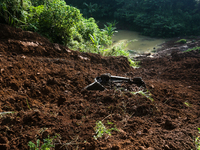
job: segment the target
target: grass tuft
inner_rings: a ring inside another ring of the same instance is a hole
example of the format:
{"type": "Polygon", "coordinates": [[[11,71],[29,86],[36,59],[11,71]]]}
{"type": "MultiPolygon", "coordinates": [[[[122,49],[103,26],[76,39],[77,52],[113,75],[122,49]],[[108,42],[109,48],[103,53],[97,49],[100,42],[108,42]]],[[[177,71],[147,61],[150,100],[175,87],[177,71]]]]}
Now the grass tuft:
{"type": "Polygon", "coordinates": [[[28,102],[28,99],[26,99],[27,105],[30,110],[31,110],[30,106],[28,102]]]}
{"type": "Polygon", "coordinates": [[[50,148],[55,147],[53,144],[53,140],[57,138],[57,136],[55,136],[51,138],[48,136],[49,137],[43,140],[44,142],[40,147],[40,140],[38,139],[36,140],[36,144],[30,141],[29,140],[28,147],[29,145],[29,150],[50,150],[50,148]]]}
{"type": "Polygon", "coordinates": [[[176,43],[182,43],[184,44],[188,41],[186,39],[181,39],[175,42],[176,43]]]}
{"type": "Polygon", "coordinates": [[[140,94],[143,96],[144,96],[153,102],[154,100],[151,96],[151,92],[150,94],[147,90],[146,92],[140,91],[136,91],[138,92],[131,92],[133,95],[140,94]]]}
{"type": "MultiPolygon", "coordinates": [[[[200,150],[200,136],[199,136],[197,137],[196,137],[194,141],[196,149],[196,150],[200,150]]],[[[200,128],[198,128],[199,133],[198,131],[199,135],[200,133],[200,128]]]]}
{"type": "Polygon", "coordinates": [[[190,49],[188,49],[185,51],[183,52],[189,52],[195,50],[199,50],[199,54],[200,52],[200,47],[194,47],[190,49]]]}

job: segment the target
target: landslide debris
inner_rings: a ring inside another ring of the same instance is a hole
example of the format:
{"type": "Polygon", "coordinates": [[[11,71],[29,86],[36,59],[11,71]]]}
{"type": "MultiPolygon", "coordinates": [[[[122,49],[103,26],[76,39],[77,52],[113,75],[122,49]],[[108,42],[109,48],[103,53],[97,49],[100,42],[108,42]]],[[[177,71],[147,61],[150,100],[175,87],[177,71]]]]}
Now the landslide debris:
{"type": "MultiPolygon", "coordinates": [[[[148,58],[141,61],[141,68],[137,69],[130,67],[127,58],[123,57],[103,57],[97,54],[83,53],[71,50],[59,44],[53,44],[39,34],[25,31],[0,24],[0,112],[14,112],[1,114],[0,123],[0,149],[28,150],[28,141],[34,142],[38,139],[42,140],[60,133],[60,139],[56,142],[56,149],[125,149],[134,149],[138,150],[161,149],[171,150],[178,149],[195,149],[193,138],[197,136],[197,128],[200,124],[200,66],[200,57],[193,57],[190,52],[185,54],[178,59],[175,59],[171,56],[164,56],[160,58],[148,58]],[[144,95],[112,89],[101,91],[93,91],[81,90],[86,86],[94,81],[94,78],[103,73],[109,73],[113,75],[132,77],[142,77],[153,100],[153,102],[144,95]],[[119,131],[113,131],[111,136],[105,135],[97,140],[93,138],[95,134],[94,128],[97,121],[101,121],[109,128],[107,121],[114,123],[119,131]]],[[[195,56],[200,56],[198,52],[195,56]]]]}

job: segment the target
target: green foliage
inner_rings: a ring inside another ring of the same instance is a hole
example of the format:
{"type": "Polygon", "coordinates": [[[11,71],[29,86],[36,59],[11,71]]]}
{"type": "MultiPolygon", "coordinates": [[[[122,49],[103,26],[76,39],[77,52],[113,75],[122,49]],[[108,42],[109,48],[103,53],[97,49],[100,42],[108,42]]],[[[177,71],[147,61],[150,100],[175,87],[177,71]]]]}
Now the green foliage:
{"type": "MultiPolygon", "coordinates": [[[[200,136],[199,136],[197,137],[196,137],[194,141],[196,149],[196,150],[200,150],[200,136]]],[[[200,128],[198,128],[198,132],[200,135],[200,128]]]]}
{"type": "Polygon", "coordinates": [[[7,24],[8,24],[12,26],[15,26],[21,21],[19,20],[22,16],[22,7],[20,3],[19,4],[18,0],[2,0],[0,3],[0,14],[1,18],[3,18],[7,24]]]}
{"type": "MultiPolygon", "coordinates": [[[[92,8],[87,8],[86,15],[90,14],[95,18],[101,18],[101,20],[106,20],[109,18],[115,19],[119,21],[124,22],[132,26],[134,30],[140,30],[143,34],[158,37],[171,37],[185,35],[200,35],[200,22],[198,21],[200,18],[200,5],[199,0],[143,0],[137,1],[139,0],[100,0],[102,1],[96,0],[84,0],[86,4],[92,8]],[[89,13],[89,10],[92,10],[92,13],[89,13]]],[[[67,2],[80,8],[85,11],[84,7],[81,1],[75,0],[74,1],[66,0],[67,2]]]]}
{"type": "Polygon", "coordinates": [[[184,44],[188,41],[186,39],[181,39],[175,42],[176,43],[182,43],[184,44]]]}
{"type": "Polygon", "coordinates": [[[99,8],[97,4],[95,4],[97,3],[93,4],[91,2],[88,4],[85,2],[82,4],[86,6],[86,10],[85,8],[83,12],[87,17],[92,17],[93,15],[93,13],[97,12],[99,8]]]}
{"type": "Polygon", "coordinates": [[[93,32],[93,35],[89,34],[91,35],[89,35],[91,40],[94,45],[95,49],[95,53],[97,51],[100,55],[100,49],[99,40],[93,32]]]}
{"type": "MultiPolygon", "coordinates": [[[[98,121],[97,120],[96,125],[94,128],[96,135],[94,137],[95,140],[97,140],[97,138],[101,137],[105,134],[109,134],[107,135],[111,136],[111,132],[114,131],[118,131],[118,130],[114,124],[114,128],[107,129],[102,122],[103,121],[98,121]]],[[[113,125],[113,123],[108,121],[107,122],[108,125],[113,125]]]]}
{"type": "Polygon", "coordinates": [[[103,50],[103,55],[106,56],[123,56],[128,57],[129,55],[128,51],[125,50],[121,48],[120,44],[119,46],[111,47],[113,48],[108,48],[103,50]]]}
{"type": "Polygon", "coordinates": [[[27,105],[30,110],[31,110],[30,106],[28,102],[28,99],[26,99],[27,105]]]}
{"type": "MultiPolygon", "coordinates": [[[[91,35],[95,35],[99,41],[99,45],[106,45],[111,44],[111,37],[107,35],[106,31],[101,31],[93,18],[85,19],[80,12],[80,10],[74,7],[67,5],[64,0],[46,0],[42,1],[36,0],[37,1],[29,0],[23,0],[22,4],[17,0],[3,0],[0,4],[0,20],[4,20],[7,24],[22,28],[22,29],[37,32],[48,38],[53,42],[63,44],[73,49],[78,49],[82,50],[83,49],[91,46],[91,35]]],[[[89,4],[94,7],[97,5],[89,4]]]]}
{"type": "Polygon", "coordinates": [[[129,58],[128,59],[129,63],[130,61],[130,66],[134,68],[139,68],[140,66],[139,65],[140,61],[134,61],[129,58]]]}
{"type": "Polygon", "coordinates": [[[188,107],[191,107],[191,104],[190,103],[186,101],[186,102],[183,103],[188,107]]]}
{"type": "MultiPolygon", "coordinates": [[[[136,3],[136,0],[128,0],[124,6],[124,9],[120,11],[129,12],[128,15],[130,22],[132,18],[132,20],[135,25],[141,30],[143,34],[152,36],[167,37],[171,37],[181,35],[197,34],[193,31],[196,30],[199,34],[199,30],[196,28],[199,28],[199,23],[195,23],[196,18],[200,18],[200,15],[196,15],[197,7],[196,3],[194,0],[190,1],[189,0],[181,1],[165,0],[167,1],[159,0],[150,0],[152,1],[142,0],[136,3]],[[128,8],[136,8],[134,9],[130,9],[128,8]],[[191,22],[194,22],[192,24],[191,26],[191,22]]],[[[127,18],[127,15],[123,17],[127,18]]]]}
{"type": "Polygon", "coordinates": [[[189,52],[195,50],[199,50],[199,54],[200,52],[200,47],[194,47],[190,49],[189,49],[183,52],[189,52]]]}
{"type": "Polygon", "coordinates": [[[111,36],[109,37],[113,36],[114,33],[118,31],[115,31],[116,27],[115,28],[116,23],[115,22],[113,23],[108,22],[107,25],[104,25],[104,29],[101,29],[106,32],[108,36],[111,36]]]}
{"type": "Polygon", "coordinates": [[[57,138],[57,136],[55,136],[51,138],[48,136],[49,137],[43,140],[43,143],[40,147],[40,140],[38,139],[36,140],[36,144],[32,143],[34,142],[29,141],[28,146],[29,146],[29,150],[50,150],[51,147],[55,147],[53,144],[53,140],[57,138]]]}
{"type": "Polygon", "coordinates": [[[36,6],[34,7],[41,5],[45,5],[49,3],[49,0],[30,0],[33,6],[36,6]]]}
{"type": "Polygon", "coordinates": [[[178,20],[173,20],[176,18],[170,18],[162,15],[156,14],[152,14],[152,15],[145,13],[140,13],[142,14],[138,14],[134,20],[134,23],[138,26],[140,26],[141,30],[144,35],[147,35],[157,37],[171,37],[180,35],[183,31],[184,29],[184,25],[178,22],[178,20]]]}
{"type": "Polygon", "coordinates": [[[122,56],[129,57],[129,52],[124,49],[128,46],[128,44],[133,41],[124,41],[126,42],[121,42],[119,45],[110,47],[106,49],[103,50],[103,55],[106,56],[122,56]]]}
{"type": "Polygon", "coordinates": [[[27,16],[24,18],[24,20],[26,23],[27,24],[21,27],[25,30],[27,30],[38,31],[39,29],[39,19],[40,15],[44,10],[45,9],[44,5],[40,5],[35,7],[30,5],[30,7],[29,7],[27,16]],[[29,25],[31,24],[32,26],[29,25]]]}
{"type": "Polygon", "coordinates": [[[91,40],[91,35],[95,36],[99,41],[99,45],[105,44],[106,45],[110,43],[111,43],[111,37],[107,36],[105,32],[101,31],[100,30],[95,22],[96,21],[92,18],[87,19],[83,18],[79,10],[76,8],[65,4],[65,2],[61,0],[54,0],[48,5],[48,9],[43,11],[40,15],[39,26],[40,31],[39,32],[48,37],[52,39],[53,42],[59,43],[63,44],[72,48],[77,48],[81,49],[87,46],[82,46],[89,43],[86,42],[91,40]]]}
{"type": "Polygon", "coordinates": [[[137,68],[141,67],[139,65],[140,62],[139,61],[135,61],[131,60],[130,56],[129,55],[129,51],[125,50],[125,49],[128,45],[130,42],[134,42],[136,40],[132,40],[130,41],[122,42],[118,45],[113,47],[110,47],[106,49],[101,48],[101,54],[104,56],[123,56],[127,57],[129,62],[130,62],[130,66],[132,66],[133,68],[137,68]]]}
{"type": "Polygon", "coordinates": [[[83,52],[91,52],[98,53],[98,51],[93,44],[94,44],[94,41],[91,40],[91,34],[94,38],[94,35],[97,41],[98,41],[98,45],[101,45],[101,47],[104,45],[110,45],[112,42],[110,37],[104,32],[99,29],[93,18],[89,18],[89,19],[82,18],[77,25],[73,28],[72,29],[72,34],[71,39],[68,43],[67,46],[68,46],[73,49],[78,49],[83,52]]]}
{"type": "Polygon", "coordinates": [[[57,43],[66,44],[71,40],[73,39],[72,34],[72,29],[76,27],[76,24],[80,21],[82,16],[81,15],[79,10],[66,4],[63,0],[52,0],[45,8],[39,16],[39,18],[40,18],[38,22],[39,28],[39,32],[41,33],[52,40],[52,41],[57,43]]]}

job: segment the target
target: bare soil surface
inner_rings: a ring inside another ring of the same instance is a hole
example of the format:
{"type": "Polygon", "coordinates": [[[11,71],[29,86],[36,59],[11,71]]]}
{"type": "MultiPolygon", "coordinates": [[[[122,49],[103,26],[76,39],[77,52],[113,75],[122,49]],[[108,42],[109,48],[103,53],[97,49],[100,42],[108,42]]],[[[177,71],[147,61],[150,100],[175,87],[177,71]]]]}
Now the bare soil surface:
{"type": "Polygon", "coordinates": [[[37,138],[42,141],[49,136],[60,135],[58,140],[54,141],[57,150],[75,149],[98,150],[186,150],[195,149],[194,138],[198,136],[198,132],[197,128],[200,127],[200,55],[199,51],[195,51],[186,53],[174,53],[153,58],[146,58],[141,61],[141,68],[137,69],[130,67],[127,58],[123,57],[103,57],[97,54],[83,53],[71,50],[58,44],[52,44],[46,39],[35,33],[24,31],[0,24],[0,133],[0,150],[27,150],[29,141],[35,142],[37,138]],[[142,94],[134,94],[130,91],[137,91],[142,89],[134,85],[129,85],[128,90],[116,89],[107,89],[103,91],[88,91],[83,88],[94,81],[94,78],[104,73],[110,73],[114,75],[128,77],[132,78],[141,76],[146,85],[150,99],[142,94]],[[94,128],[97,121],[102,121],[107,129],[113,127],[113,125],[108,125],[107,121],[112,122],[119,131],[113,131],[111,136],[105,134],[96,140],[94,138],[95,132],[94,128]]]}

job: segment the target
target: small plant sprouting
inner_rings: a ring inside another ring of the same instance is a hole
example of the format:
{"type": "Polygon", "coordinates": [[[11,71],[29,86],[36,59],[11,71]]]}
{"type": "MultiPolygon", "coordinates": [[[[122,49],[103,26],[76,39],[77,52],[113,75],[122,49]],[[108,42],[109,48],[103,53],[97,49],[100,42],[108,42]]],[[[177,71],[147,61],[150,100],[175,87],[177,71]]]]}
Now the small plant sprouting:
{"type": "MultiPolygon", "coordinates": [[[[114,127],[115,128],[106,129],[106,128],[102,122],[103,121],[98,121],[97,120],[96,125],[94,129],[96,133],[96,135],[94,137],[95,140],[97,140],[97,138],[101,137],[105,134],[109,134],[107,135],[111,136],[111,133],[114,129],[114,131],[118,131],[118,129],[117,129],[115,124],[114,127]]],[[[109,125],[114,124],[111,122],[107,121],[108,126],[109,125]]]]}
{"type": "MultiPolygon", "coordinates": [[[[196,150],[200,150],[200,136],[199,136],[195,138],[194,142],[195,144],[196,150]]],[[[199,132],[197,133],[200,133],[200,128],[198,128],[199,132]]]]}
{"type": "Polygon", "coordinates": [[[134,68],[139,68],[140,66],[139,65],[140,61],[134,61],[129,58],[128,59],[129,63],[130,61],[130,66],[134,68]]]}
{"type": "Polygon", "coordinates": [[[38,139],[36,140],[36,144],[32,143],[34,142],[29,141],[28,146],[29,146],[29,150],[50,150],[51,147],[54,147],[53,142],[53,140],[57,138],[57,136],[55,136],[51,138],[48,136],[49,137],[43,140],[44,142],[41,146],[40,148],[40,140],[38,139]]]}
{"type": "Polygon", "coordinates": [[[190,103],[186,101],[186,102],[183,103],[188,107],[191,107],[191,104],[190,103]]]}
{"type": "Polygon", "coordinates": [[[12,111],[8,111],[6,112],[0,112],[0,116],[3,115],[1,116],[8,114],[14,114],[16,112],[12,111]]]}
{"type": "Polygon", "coordinates": [[[147,90],[146,92],[140,91],[136,91],[138,92],[130,92],[135,95],[138,94],[142,94],[140,95],[144,96],[149,99],[153,102],[154,100],[151,96],[151,92],[150,94],[147,90]]]}
{"type": "Polygon", "coordinates": [[[26,99],[27,105],[30,110],[31,110],[30,105],[29,107],[28,99],[26,99]]]}

